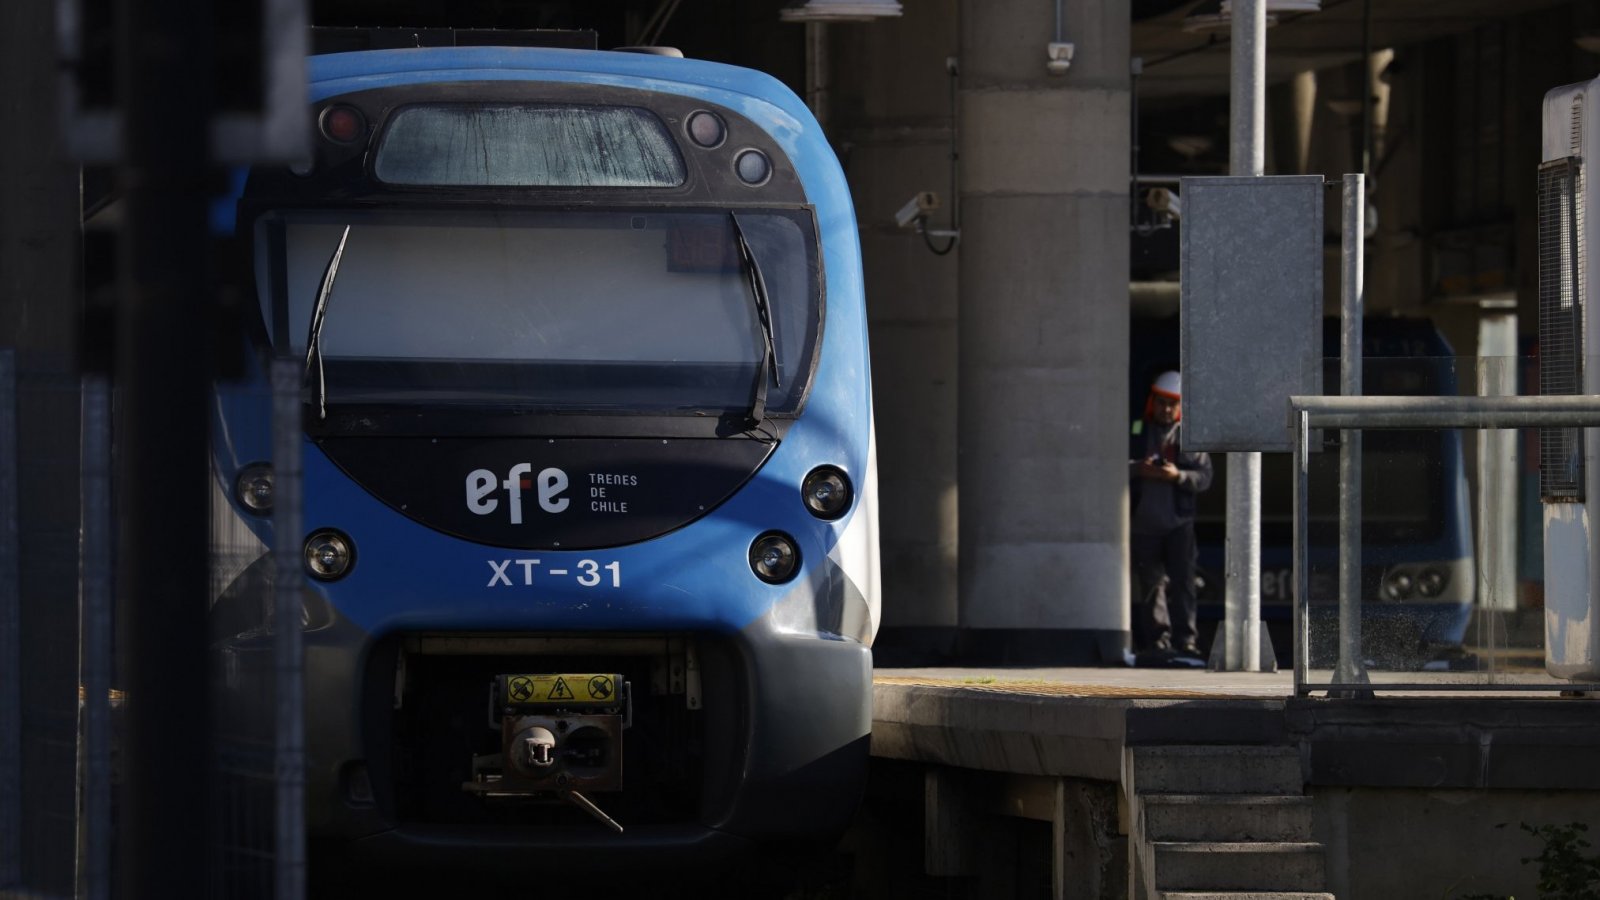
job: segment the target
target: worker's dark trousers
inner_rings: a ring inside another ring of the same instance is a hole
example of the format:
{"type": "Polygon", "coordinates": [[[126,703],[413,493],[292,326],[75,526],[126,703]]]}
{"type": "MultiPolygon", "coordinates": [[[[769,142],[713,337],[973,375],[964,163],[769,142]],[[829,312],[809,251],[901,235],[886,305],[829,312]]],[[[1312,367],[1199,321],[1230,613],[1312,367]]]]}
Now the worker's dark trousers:
{"type": "Polygon", "coordinates": [[[1134,585],[1133,635],[1136,651],[1181,648],[1197,643],[1195,580],[1196,550],[1193,527],[1190,523],[1163,534],[1131,534],[1131,551],[1134,585]]]}

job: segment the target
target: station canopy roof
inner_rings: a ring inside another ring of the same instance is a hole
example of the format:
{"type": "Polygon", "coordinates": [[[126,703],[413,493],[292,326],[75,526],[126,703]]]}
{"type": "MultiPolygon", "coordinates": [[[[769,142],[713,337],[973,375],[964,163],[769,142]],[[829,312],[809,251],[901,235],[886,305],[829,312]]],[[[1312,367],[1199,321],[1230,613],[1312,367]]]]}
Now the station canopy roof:
{"type": "MultiPolygon", "coordinates": [[[[1372,48],[1398,47],[1468,31],[1500,19],[1563,4],[1566,0],[1322,0],[1318,5],[1299,0],[1269,0],[1269,10],[1282,1],[1283,11],[1272,13],[1276,21],[1267,31],[1267,67],[1269,82],[1283,81],[1301,71],[1326,69],[1359,60],[1363,53],[1363,17],[1370,1],[1372,48]],[[1321,7],[1315,12],[1297,11],[1314,4],[1321,7]]],[[[1230,28],[1222,13],[1222,0],[1133,0],[1132,53],[1145,61],[1139,87],[1141,98],[1148,99],[1227,95],[1230,75],[1230,28]]]]}

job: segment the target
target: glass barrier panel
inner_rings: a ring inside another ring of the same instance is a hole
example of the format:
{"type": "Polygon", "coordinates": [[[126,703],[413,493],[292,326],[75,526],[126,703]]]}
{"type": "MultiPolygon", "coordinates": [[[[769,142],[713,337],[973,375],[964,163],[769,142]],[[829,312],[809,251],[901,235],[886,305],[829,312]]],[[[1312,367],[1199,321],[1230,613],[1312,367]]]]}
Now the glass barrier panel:
{"type": "MultiPolygon", "coordinates": [[[[1374,685],[1445,690],[1564,690],[1573,684],[1546,672],[1543,550],[1545,509],[1540,496],[1540,428],[1398,430],[1369,428],[1360,432],[1360,476],[1359,666],[1341,665],[1339,447],[1349,432],[1314,431],[1310,440],[1307,562],[1310,588],[1307,606],[1308,686],[1335,684],[1357,670],[1374,685]]],[[[1531,393],[1536,362],[1526,357],[1413,357],[1364,359],[1364,395],[1462,396],[1531,393]]],[[[1263,617],[1278,636],[1266,603],[1274,580],[1264,577],[1293,545],[1292,471],[1287,455],[1263,463],[1263,617]]],[[[1336,360],[1326,360],[1324,385],[1331,393],[1338,385],[1336,360]]],[[[1281,662],[1293,646],[1276,642],[1281,662]]]]}

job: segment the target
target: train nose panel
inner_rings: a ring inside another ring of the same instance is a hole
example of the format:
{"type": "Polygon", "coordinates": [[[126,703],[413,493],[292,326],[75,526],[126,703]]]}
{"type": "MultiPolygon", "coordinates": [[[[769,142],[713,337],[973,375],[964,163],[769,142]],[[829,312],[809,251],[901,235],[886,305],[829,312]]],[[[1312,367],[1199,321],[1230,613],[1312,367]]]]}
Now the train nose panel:
{"type": "Polygon", "coordinates": [[[439,438],[386,436],[380,437],[323,437],[317,444],[339,468],[371,494],[405,516],[439,531],[480,543],[513,548],[578,550],[627,544],[655,537],[694,521],[725,501],[763,465],[777,443],[742,439],[580,438],[439,438]]]}

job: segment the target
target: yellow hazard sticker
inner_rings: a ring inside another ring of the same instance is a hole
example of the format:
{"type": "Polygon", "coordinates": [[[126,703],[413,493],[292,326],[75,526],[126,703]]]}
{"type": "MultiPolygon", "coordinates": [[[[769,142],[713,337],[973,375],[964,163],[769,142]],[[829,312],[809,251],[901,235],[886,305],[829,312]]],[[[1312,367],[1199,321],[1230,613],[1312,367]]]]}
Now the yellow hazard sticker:
{"type": "Polygon", "coordinates": [[[507,702],[515,704],[541,704],[564,703],[587,704],[612,704],[618,702],[620,680],[613,674],[584,674],[528,675],[505,675],[505,694],[507,702]]]}

